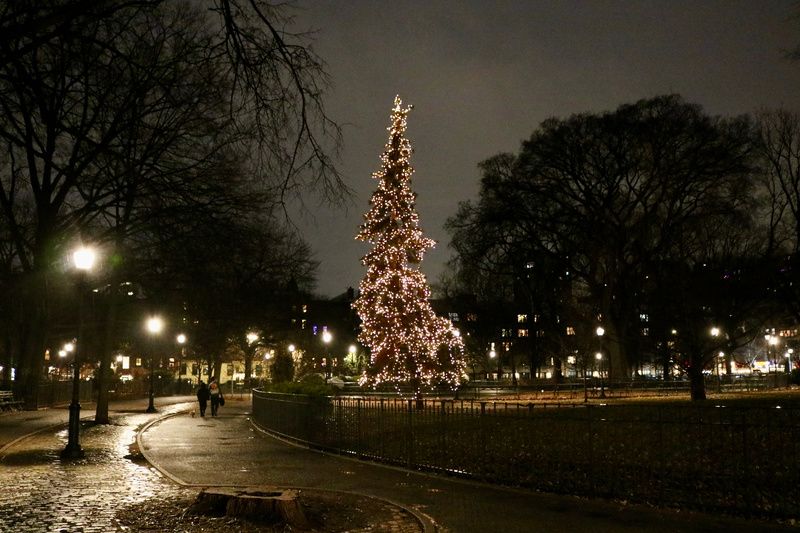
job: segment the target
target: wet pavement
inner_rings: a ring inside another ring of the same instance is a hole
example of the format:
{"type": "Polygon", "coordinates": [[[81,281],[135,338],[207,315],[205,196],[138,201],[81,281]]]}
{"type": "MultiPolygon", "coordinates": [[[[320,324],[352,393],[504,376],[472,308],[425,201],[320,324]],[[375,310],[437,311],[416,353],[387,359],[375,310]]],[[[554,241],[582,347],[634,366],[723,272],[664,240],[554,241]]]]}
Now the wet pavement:
{"type": "MultiPolygon", "coordinates": [[[[431,476],[314,452],[288,444],[252,429],[249,419],[250,400],[229,398],[218,417],[196,418],[185,412],[195,404],[179,399],[157,399],[160,413],[146,415],[142,401],[112,404],[112,425],[83,424],[81,442],[87,457],[73,461],[62,461],[58,455],[66,443],[66,409],[0,415],[0,532],[111,532],[128,530],[115,517],[125,507],[172,498],[188,498],[197,493],[197,485],[265,485],[349,492],[386,500],[430,518],[442,532],[560,532],[585,530],[595,532],[680,532],[799,531],[779,524],[654,509],[618,503],[519,491],[431,476]],[[136,452],[137,435],[142,452],[152,465],[136,452]],[[38,433],[19,439],[35,429],[38,433]]],[[[373,531],[419,531],[419,523],[399,514],[373,531]]],[[[82,413],[89,418],[93,412],[88,406],[82,413]]]]}
{"type": "MultiPolygon", "coordinates": [[[[146,401],[120,403],[110,413],[113,423],[109,425],[95,425],[83,419],[80,441],[86,457],[78,460],[62,460],[59,455],[67,441],[66,410],[52,409],[47,411],[14,413],[0,418],[0,532],[34,532],[110,532],[127,530],[114,518],[119,509],[151,499],[159,499],[196,492],[177,485],[141,460],[129,459],[138,428],[147,422],[168,413],[186,409],[187,403],[163,405],[176,399],[158,400],[159,414],[145,414],[146,401]],[[41,431],[8,447],[2,448],[21,436],[27,428],[41,431]],[[53,424],[62,424],[60,428],[52,428],[53,424]]],[[[93,409],[84,408],[83,417],[92,417],[93,409]]]]}

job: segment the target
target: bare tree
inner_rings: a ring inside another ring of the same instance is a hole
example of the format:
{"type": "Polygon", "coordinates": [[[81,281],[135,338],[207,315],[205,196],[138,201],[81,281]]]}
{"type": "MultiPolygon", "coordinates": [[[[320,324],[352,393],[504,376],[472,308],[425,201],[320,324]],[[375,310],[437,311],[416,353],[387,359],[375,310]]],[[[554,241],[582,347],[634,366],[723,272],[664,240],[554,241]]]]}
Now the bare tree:
{"type": "Polygon", "coordinates": [[[672,95],[643,100],[600,115],[581,114],[562,120],[553,118],[543,122],[510,165],[504,156],[485,162],[480,201],[476,207],[475,238],[483,238],[509,258],[543,257],[569,273],[571,290],[585,293],[606,331],[605,342],[610,352],[610,375],[615,378],[627,378],[638,350],[640,294],[647,277],[662,258],[689,255],[695,245],[687,228],[711,217],[736,217],[752,208],[751,154],[752,148],[751,124],[746,117],[729,120],[706,116],[700,108],[672,95]]]}
{"type": "Polygon", "coordinates": [[[326,77],[320,60],[307,49],[304,39],[285,30],[290,21],[282,7],[256,1],[219,0],[210,13],[192,2],[118,1],[88,2],[76,0],[38,3],[6,2],[0,10],[0,54],[0,139],[7,154],[0,179],[0,206],[15,254],[14,268],[25,274],[19,284],[26,307],[18,318],[32,330],[21,352],[20,375],[33,405],[48,322],[46,279],[67,245],[81,235],[124,249],[131,234],[148,235],[142,223],[156,216],[197,207],[227,211],[245,196],[280,205],[288,194],[318,193],[333,200],[347,191],[331,163],[340,133],[321,108],[326,77]],[[221,168],[220,159],[240,159],[246,152],[254,155],[245,173],[232,173],[240,182],[225,181],[216,188],[203,167],[221,168]],[[242,194],[241,180],[249,185],[248,195],[242,194]]]}

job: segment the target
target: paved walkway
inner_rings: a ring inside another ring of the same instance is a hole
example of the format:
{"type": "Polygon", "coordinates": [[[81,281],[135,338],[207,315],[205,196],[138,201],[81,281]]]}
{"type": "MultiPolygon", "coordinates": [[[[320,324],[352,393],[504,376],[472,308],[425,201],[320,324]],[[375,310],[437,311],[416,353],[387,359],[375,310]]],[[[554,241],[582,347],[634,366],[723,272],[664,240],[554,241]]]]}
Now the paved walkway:
{"type": "MultiPolygon", "coordinates": [[[[159,414],[144,414],[145,400],[111,404],[112,425],[84,425],[81,440],[87,458],[77,461],[61,461],[58,454],[66,442],[67,409],[0,415],[0,532],[105,532],[126,530],[114,518],[121,507],[155,499],[186,498],[198,490],[185,484],[270,485],[348,491],[385,499],[431,517],[443,532],[560,532],[585,530],[595,532],[675,532],[798,531],[794,528],[767,523],[714,517],[709,515],[671,512],[614,503],[507,490],[404,471],[317,453],[290,445],[255,431],[249,423],[250,402],[229,400],[217,418],[194,418],[182,412],[193,405],[189,398],[157,399],[159,414]],[[137,435],[147,459],[180,483],[175,483],[144,462],[129,460],[137,435]],[[35,435],[18,439],[33,430],[40,430],[35,435]]],[[[89,419],[94,412],[91,405],[82,412],[89,419]]]]}
{"type": "Polygon", "coordinates": [[[114,518],[118,509],[147,499],[186,495],[187,489],[172,482],[147,465],[126,459],[136,438],[137,429],[148,422],[166,414],[186,409],[191,397],[155,399],[159,414],[145,414],[147,400],[115,402],[110,406],[111,425],[94,425],[85,423],[94,416],[94,404],[83,405],[81,443],[86,455],[84,459],[73,461],[61,461],[59,454],[66,444],[68,413],[66,408],[3,414],[0,418],[0,532],[29,533],[47,532],[82,533],[125,531],[114,518]],[[31,437],[16,440],[32,431],[39,431],[31,437]]]}

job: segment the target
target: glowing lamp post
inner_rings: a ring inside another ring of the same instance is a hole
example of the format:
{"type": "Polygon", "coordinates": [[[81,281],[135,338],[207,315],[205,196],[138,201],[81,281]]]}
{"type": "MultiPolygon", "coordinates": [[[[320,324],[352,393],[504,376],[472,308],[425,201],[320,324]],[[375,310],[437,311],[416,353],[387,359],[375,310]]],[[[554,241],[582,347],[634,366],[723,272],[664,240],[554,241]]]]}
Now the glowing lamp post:
{"type": "Polygon", "coordinates": [[[768,334],[764,337],[767,342],[768,361],[770,368],[770,372],[776,371],[777,363],[773,358],[776,352],[775,348],[779,343],[779,338],[774,335],[768,334]]]}
{"type": "Polygon", "coordinates": [[[188,339],[186,335],[180,332],[176,337],[176,341],[180,348],[180,357],[178,363],[178,394],[182,394],[182,367],[183,361],[185,357],[185,345],[188,339]]]}
{"type": "Polygon", "coordinates": [[[490,349],[488,353],[489,359],[493,360],[496,359],[497,367],[497,381],[500,382],[502,375],[502,364],[501,359],[498,354],[495,348],[495,343],[492,341],[490,349]]]}
{"type": "Polygon", "coordinates": [[[324,330],[322,334],[322,340],[325,346],[325,351],[326,369],[325,374],[326,382],[331,376],[331,369],[329,353],[330,353],[329,346],[332,339],[332,334],[328,330],[324,330]]]}
{"type": "Polygon", "coordinates": [[[600,394],[600,398],[605,398],[604,386],[603,365],[603,355],[600,351],[595,354],[595,357],[598,363],[598,371],[600,379],[601,389],[600,394]]]}
{"type": "Polygon", "coordinates": [[[147,413],[155,413],[156,411],[154,404],[154,361],[155,337],[163,331],[164,324],[163,320],[158,316],[154,316],[147,319],[146,324],[146,328],[152,339],[150,359],[150,368],[148,402],[147,413]]]}
{"type": "Polygon", "coordinates": [[[600,398],[605,398],[604,380],[603,371],[603,364],[602,341],[603,337],[605,333],[605,329],[601,326],[598,326],[595,332],[599,340],[600,350],[595,355],[598,365],[600,380],[601,387],[600,398]]]}
{"type": "Polygon", "coordinates": [[[360,369],[358,364],[357,353],[357,347],[354,345],[350,345],[348,348],[348,356],[350,363],[353,367],[355,369],[356,373],[360,373],[360,369]]]}
{"type": "MultiPolygon", "coordinates": [[[[61,453],[61,458],[82,458],[84,454],[80,444],[80,413],[81,407],[79,402],[80,378],[80,363],[76,340],[64,347],[64,351],[73,353],[73,382],[71,402],[69,408],[68,441],[66,446],[61,453]]],[[[96,259],[96,255],[93,249],[86,247],[81,247],[73,253],[73,263],[78,272],[78,317],[79,321],[78,332],[78,338],[83,340],[83,296],[85,291],[86,277],[93,267],[96,259]]]]}

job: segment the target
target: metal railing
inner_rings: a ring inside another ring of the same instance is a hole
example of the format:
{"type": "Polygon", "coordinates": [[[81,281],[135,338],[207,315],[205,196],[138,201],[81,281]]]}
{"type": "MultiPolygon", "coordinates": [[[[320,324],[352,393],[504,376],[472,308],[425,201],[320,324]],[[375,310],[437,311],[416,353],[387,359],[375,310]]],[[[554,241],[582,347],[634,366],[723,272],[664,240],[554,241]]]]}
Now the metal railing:
{"type": "Polygon", "coordinates": [[[800,516],[800,408],[696,406],[655,404],[645,405],[542,404],[454,400],[425,400],[421,402],[400,399],[335,397],[320,398],[253,391],[253,421],[261,428],[316,448],[416,469],[441,472],[491,482],[553,492],[606,497],[712,511],[722,510],[746,515],[795,518],[800,516]]]}

